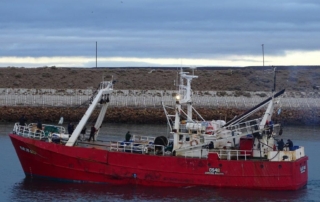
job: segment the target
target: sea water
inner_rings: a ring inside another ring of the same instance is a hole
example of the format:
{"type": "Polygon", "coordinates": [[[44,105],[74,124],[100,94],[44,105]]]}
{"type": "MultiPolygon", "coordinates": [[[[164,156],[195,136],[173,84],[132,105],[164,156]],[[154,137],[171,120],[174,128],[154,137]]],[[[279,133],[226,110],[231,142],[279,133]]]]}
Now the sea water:
{"type": "MultiPolygon", "coordinates": [[[[220,188],[204,187],[191,187],[177,188],[151,187],[135,185],[118,185],[75,183],[68,183],[44,180],[26,179],[17,156],[8,135],[13,128],[13,124],[0,124],[0,131],[0,201],[300,201],[320,201],[320,127],[296,126],[285,126],[281,138],[286,142],[287,138],[293,140],[294,145],[304,146],[306,154],[309,156],[308,166],[309,172],[309,177],[307,186],[297,191],[274,191],[220,188]]],[[[123,124],[104,124],[100,130],[99,139],[123,140],[127,131],[137,135],[151,135],[153,136],[166,135],[168,130],[166,125],[145,125],[123,124]]],[[[87,126],[88,130],[91,126],[87,126]]]]}

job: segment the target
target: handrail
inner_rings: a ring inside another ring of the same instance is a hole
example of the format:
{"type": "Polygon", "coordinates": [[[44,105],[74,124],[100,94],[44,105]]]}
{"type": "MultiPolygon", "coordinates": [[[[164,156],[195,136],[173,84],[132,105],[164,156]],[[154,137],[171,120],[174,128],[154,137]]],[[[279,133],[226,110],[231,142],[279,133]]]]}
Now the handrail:
{"type": "Polygon", "coordinates": [[[153,154],[156,155],[160,153],[163,157],[165,154],[165,146],[161,145],[150,144],[146,144],[134,142],[130,142],[114,141],[110,141],[109,144],[109,151],[118,151],[134,153],[151,154],[148,152],[153,151],[153,154]]]}
{"type": "Polygon", "coordinates": [[[228,160],[230,160],[232,156],[232,152],[235,153],[236,153],[236,160],[239,160],[239,157],[244,157],[244,160],[247,160],[247,156],[252,154],[253,151],[251,150],[239,150],[223,149],[216,149],[214,150],[219,150],[217,151],[211,151],[208,153],[217,153],[219,157],[220,158],[224,156],[226,156],[228,160]],[[220,152],[218,154],[218,151],[220,152]]]}
{"type": "MultiPolygon", "coordinates": [[[[142,136],[138,136],[140,137],[134,135],[132,140],[137,139],[141,141],[148,141],[148,143],[130,142],[124,142],[120,141],[114,142],[110,141],[108,146],[110,151],[119,151],[135,153],[149,154],[150,150],[151,152],[152,150],[154,155],[162,154],[164,157],[165,153],[165,146],[162,145],[150,144],[150,141],[154,141],[155,137],[142,136]]],[[[35,127],[33,127],[37,125],[31,124],[23,126],[18,123],[15,123],[13,128],[13,132],[18,135],[20,136],[32,138],[41,140],[47,138],[45,134],[45,131],[39,129],[35,127]]],[[[60,126],[55,126],[59,128],[59,130],[64,131],[64,127],[60,126]]],[[[45,124],[42,126],[51,126],[53,125],[49,125],[45,124]]],[[[104,146],[106,145],[102,145],[100,146],[104,146]]]]}
{"type": "MultiPolygon", "coordinates": [[[[252,134],[254,132],[261,131],[259,132],[266,131],[266,132],[270,131],[270,126],[265,128],[262,130],[259,129],[260,123],[261,120],[259,118],[259,123],[258,123],[251,125],[250,126],[250,122],[254,121],[255,120],[246,121],[248,122],[243,122],[233,125],[227,126],[227,130],[228,129],[235,132],[242,132],[242,133],[246,132],[248,134],[252,134]]],[[[273,124],[273,131],[279,130],[280,128],[280,124],[273,124]]],[[[257,118],[256,120],[258,120],[257,118]]]]}
{"type": "Polygon", "coordinates": [[[215,149],[202,148],[198,149],[187,151],[184,153],[184,157],[190,157],[203,158],[207,158],[210,153],[215,153],[218,155],[219,159],[223,159],[223,157],[226,157],[227,160],[231,160],[231,157],[236,157],[236,160],[239,160],[240,157],[244,157],[244,160],[247,160],[247,156],[251,155],[253,151],[251,150],[241,150],[223,149],[215,149]],[[201,154],[197,156],[195,156],[193,155],[196,154],[201,154]]]}
{"type": "MultiPolygon", "coordinates": [[[[165,154],[165,146],[161,145],[152,144],[146,143],[128,142],[118,141],[110,141],[108,146],[106,146],[109,151],[118,151],[134,153],[149,154],[153,153],[155,155],[161,154],[163,157],[165,154]]],[[[203,145],[199,145],[199,148],[194,149],[184,152],[185,158],[190,156],[194,157],[194,154],[198,152],[201,154],[195,157],[202,158],[207,158],[209,153],[217,153],[220,159],[225,156],[229,161],[232,157],[236,156],[236,160],[239,160],[239,157],[244,157],[244,160],[247,160],[247,156],[251,154],[253,150],[242,150],[220,149],[214,149],[202,148],[203,145]]],[[[29,124],[28,126],[22,126],[18,124],[20,123],[15,123],[13,130],[14,133],[18,135],[38,139],[42,139],[46,138],[45,134],[43,130],[35,129],[33,124],[29,124]]],[[[149,141],[155,137],[140,136],[139,140],[142,140],[144,138],[149,141]]],[[[134,140],[137,136],[133,136],[134,140]]],[[[104,144],[100,146],[105,146],[104,144]]]]}
{"type": "MultiPolygon", "coordinates": [[[[45,128],[47,126],[53,126],[57,128],[58,128],[59,133],[65,133],[66,131],[64,127],[63,126],[48,124],[42,124],[42,128],[45,128]]],[[[32,123],[28,124],[28,127],[30,128],[37,125],[37,123],[32,123]]]]}
{"type": "Polygon", "coordinates": [[[45,138],[45,134],[44,131],[36,128],[33,128],[31,124],[23,126],[18,123],[15,123],[13,130],[14,133],[21,136],[25,136],[37,139],[41,139],[40,140],[45,138]]]}
{"type": "Polygon", "coordinates": [[[155,138],[155,137],[148,136],[134,135],[132,137],[133,142],[134,141],[146,141],[150,142],[150,141],[154,142],[155,138]]]}

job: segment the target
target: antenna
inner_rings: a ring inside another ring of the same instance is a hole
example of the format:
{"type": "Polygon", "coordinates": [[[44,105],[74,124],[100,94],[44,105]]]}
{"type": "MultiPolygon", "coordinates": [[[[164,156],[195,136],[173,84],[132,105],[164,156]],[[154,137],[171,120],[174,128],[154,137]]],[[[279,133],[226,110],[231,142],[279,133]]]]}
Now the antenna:
{"type": "Polygon", "coordinates": [[[262,49],[263,61],[263,68],[264,66],[264,44],[262,44],[262,49]]]}
{"type": "Polygon", "coordinates": [[[97,67],[97,40],[96,42],[96,69],[97,67]]]}
{"type": "Polygon", "coordinates": [[[177,71],[176,69],[177,72],[175,85],[175,89],[177,90],[180,88],[177,88],[179,84],[179,69],[177,65],[177,71]]]}
{"type": "MultiPolygon", "coordinates": [[[[182,74],[183,70],[181,65],[180,70],[180,84],[178,85],[184,85],[183,80],[182,74]]],[[[180,90],[180,87],[179,88],[180,90]]]]}
{"type": "MultiPolygon", "coordinates": [[[[277,91],[276,90],[276,67],[274,67],[274,81],[273,92],[277,91]]],[[[272,65],[272,67],[273,67],[273,66],[272,65]]]]}

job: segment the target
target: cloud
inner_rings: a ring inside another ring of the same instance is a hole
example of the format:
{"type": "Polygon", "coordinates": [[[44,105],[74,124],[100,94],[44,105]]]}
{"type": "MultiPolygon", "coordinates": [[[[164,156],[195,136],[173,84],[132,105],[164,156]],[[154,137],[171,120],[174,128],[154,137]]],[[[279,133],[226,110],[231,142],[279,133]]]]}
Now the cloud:
{"type": "MultiPolygon", "coordinates": [[[[0,9],[1,14],[0,23],[0,42],[2,46],[0,54],[4,58],[48,58],[47,62],[51,64],[50,58],[69,58],[70,64],[91,65],[91,62],[71,62],[76,58],[95,58],[95,42],[98,41],[98,56],[102,58],[124,58],[133,60],[122,62],[113,62],[118,65],[136,64],[147,65],[156,63],[149,61],[145,62],[145,57],[157,61],[170,58],[177,60],[181,58],[186,61],[209,61],[227,58],[231,60],[228,64],[232,65],[237,61],[246,61],[248,65],[253,64],[252,59],[245,59],[249,57],[257,58],[261,57],[261,44],[264,44],[266,57],[272,58],[282,57],[284,59],[293,52],[298,52],[304,55],[318,51],[320,46],[320,16],[318,12],[320,8],[320,2],[313,0],[281,0],[258,1],[246,0],[212,1],[170,0],[154,1],[140,0],[132,1],[98,0],[91,2],[80,0],[76,2],[70,0],[42,1],[31,0],[27,1],[18,0],[13,3],[7,0],[3,0],[0,9]],[[137,58],[142,61],[138,62],[132,58],[137,58]]],[[[317,58],[307,63],[318,64],[317,58]]],[[[6,61],[2,65],[9,66],[12,62],[6,61]]],[[[292,65],[291,61],[285,62],[292,65]]]]}
{"type": "MultiPolygon", "coordinates": [[[[99,57],[97,62],[99,67],[156,67],[177,67],[183,66],[190,67],[213,66],[238,66],[242,67],[247,66],[262,66],[262,56],[242,55],[228,55],[228,56],[201,58],[158,58],[124,57],[99,57]]],[[[0,67],[14,66],[15,67],[42,67],[46,66],[67,67],[96,67],[96,57],[0,57],[0,67]]],[[[320,51],[313,51],[309,52],[301,51],[290,51],[281,56],[271,56],[265,57],[265,66],[277,66],[300,65],[319,65],[313,61],[317,61],[320,51]]]]}

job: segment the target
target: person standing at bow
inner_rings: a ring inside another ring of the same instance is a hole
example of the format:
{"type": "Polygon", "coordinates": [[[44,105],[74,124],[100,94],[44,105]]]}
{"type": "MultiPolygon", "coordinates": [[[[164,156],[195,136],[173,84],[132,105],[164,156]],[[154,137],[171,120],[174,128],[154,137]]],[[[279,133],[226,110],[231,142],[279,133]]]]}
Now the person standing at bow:
{"type": "Polygon", "coordinates": [[[22,115],[19,120],[19,123],[21,126],[25,126],[27,119],[25,116],[26,115],[22,115]]]}

